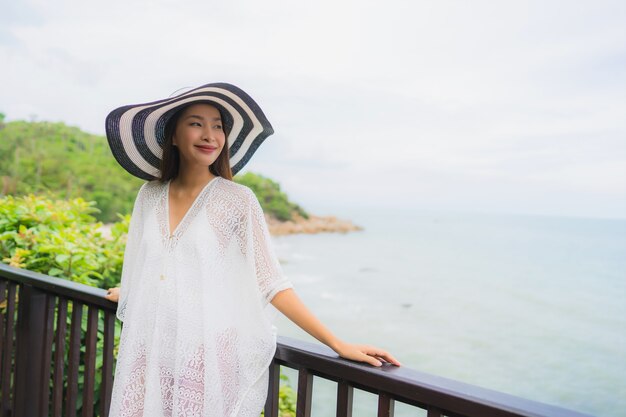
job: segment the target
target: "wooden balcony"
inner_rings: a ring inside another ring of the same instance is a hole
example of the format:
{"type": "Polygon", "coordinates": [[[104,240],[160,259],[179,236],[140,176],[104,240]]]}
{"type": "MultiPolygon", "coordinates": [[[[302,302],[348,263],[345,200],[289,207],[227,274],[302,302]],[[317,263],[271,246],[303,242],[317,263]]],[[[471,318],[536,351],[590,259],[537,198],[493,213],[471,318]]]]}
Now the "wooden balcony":
{"type": "MultiPolygon", "coordinates": [[[[103,290],[13,267],[0,263],[0,310],[3,314],[0,323],[0,417],[63,416],[83,416],[107,416],[110,403],[114,368],[115,304],[105,299],[103,290]]],[[[564,417],[587,416],[581,413],[432,375],[402,366],[384,365],[380,368],[339,358],[334,351],[321,344],[314,344],[279,336],[277,351],[270,367],[269,391],[264,416],[278,417],[278,390],[281,365],[298,371],[296,416],[310,417],[314,376],[337,382],[336,416],[351,416],[354,389],[375,393],[378,399],[377,416],[393,417],[395,402],[402,402],[426,411],[428,417],[452,416],[503,416],[564,417]]]]}

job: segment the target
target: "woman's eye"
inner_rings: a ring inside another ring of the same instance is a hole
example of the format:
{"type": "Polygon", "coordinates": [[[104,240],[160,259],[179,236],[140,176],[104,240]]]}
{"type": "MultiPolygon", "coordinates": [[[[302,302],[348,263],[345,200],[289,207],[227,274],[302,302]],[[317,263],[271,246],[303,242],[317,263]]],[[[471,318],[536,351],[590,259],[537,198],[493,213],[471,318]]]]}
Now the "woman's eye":
{"type": "Polygon", "coordinates": [[[221,129],[222,129],[222,126],[220,125],[216,125],[216,128],[221,129]]]}
{"type": "Polygon", "coordinates": [[[200,127],[200,123],[196,122],[193,122],[189,125],[199,125],[200,127]]]}

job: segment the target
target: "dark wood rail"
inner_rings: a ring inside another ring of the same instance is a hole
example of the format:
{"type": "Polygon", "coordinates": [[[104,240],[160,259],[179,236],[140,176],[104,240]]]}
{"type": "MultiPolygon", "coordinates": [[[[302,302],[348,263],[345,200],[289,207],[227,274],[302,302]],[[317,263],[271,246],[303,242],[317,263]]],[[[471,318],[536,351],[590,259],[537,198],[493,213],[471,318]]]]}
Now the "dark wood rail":
{"type": "MultiPolygon", "coordinates": [[[[104,290],[13,267],[0,263],[0,305],[3,313],[0,322],[0,417],[43,416],[76,416],[80,408],[82,417],[107,416],[110,403],[114,368],[115,303],[106,300],[104,290]],[[79,380],[82,386],[82,407],[79,407],[79,380]],[[102,367],[96,372],[97,359],[102,361],[102,367]]],[[[393,417],[395,402],[402,402],[427,411],[428,417],[451,416],[477,416],[580,417],[588,415],[420,372],[413,369],[385,364],[380,368],[340,358],[328,347],[279,336],[276,354],[270,369],[269,391],[265,407],[265,416],[278,417],[278,397],[281,365],[298,370],[296,416],[311,417],[313,376],[335,381],[337,385],[337,417],[348,417],[352,415],[353,389],[359,389],[378,395],[378,417],[393,417]]]]}
{"type": "Polygon", "coordinates": [[[82,408],[81,417],[107,416],[113,379],[113,354],[116,304],[105,299],[104,290],[18,268],[0,264],[0,305],[4,306],[4,313],[0,322],[0,411],[2,417],[34,416],[77,417],[77,403],[79,396],[79,380],[82,380],[82,403],[91,405],[82,408]],[[98,328],[101,323],[102,338],[102,370],[97,395],[95,391],[98,328]],[[82,329],[84,320],[86,324],[86,331],[82,329]]]}

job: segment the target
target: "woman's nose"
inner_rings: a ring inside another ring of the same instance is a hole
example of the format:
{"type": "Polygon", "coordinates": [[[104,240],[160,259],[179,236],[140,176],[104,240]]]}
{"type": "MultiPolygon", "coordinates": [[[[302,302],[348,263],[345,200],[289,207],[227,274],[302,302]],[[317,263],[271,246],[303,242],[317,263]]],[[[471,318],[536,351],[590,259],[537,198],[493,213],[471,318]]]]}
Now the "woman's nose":
{"type": "Polygon", "coordinates": [[[206,128],[208,129],[204,129],[203,135],[203,139],[209,140],[214,138],[215,134],[215,132],[210,128],[206,128]]]}

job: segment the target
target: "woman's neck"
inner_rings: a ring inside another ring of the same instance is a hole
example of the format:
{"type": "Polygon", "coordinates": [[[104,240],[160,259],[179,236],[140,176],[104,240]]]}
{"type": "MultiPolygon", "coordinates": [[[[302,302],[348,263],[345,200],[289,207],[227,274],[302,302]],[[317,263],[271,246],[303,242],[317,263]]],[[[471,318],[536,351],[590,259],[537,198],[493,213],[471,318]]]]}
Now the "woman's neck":
{"type": "Polygon", "coordinates": [[[186,170],[180,170],[178,176],[170,181],[177,190],[193,191],[203,188],[207,183],[216,177],[216,176],[209,172],[208,167],[202,167],[202,169],[186,170]]]}

